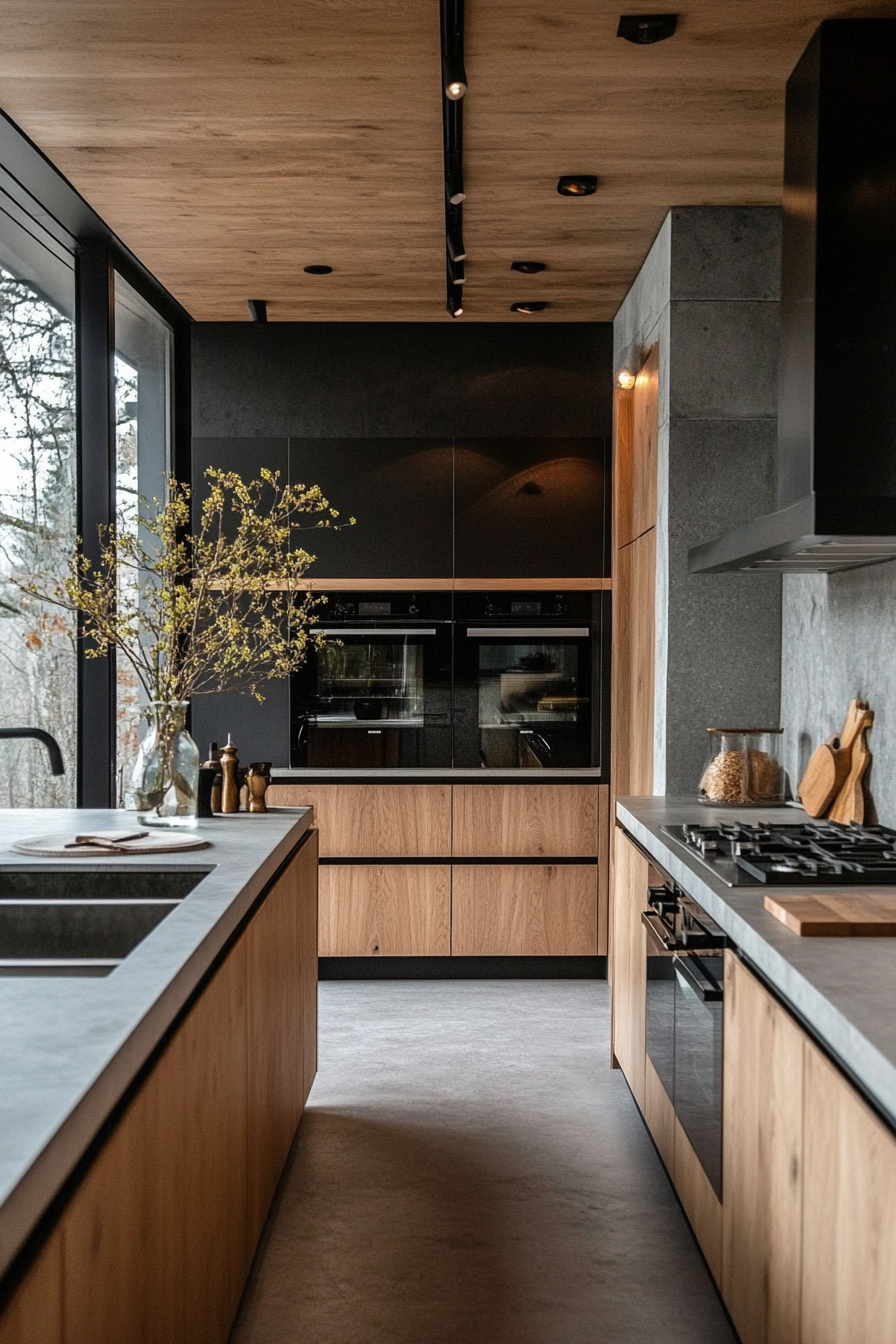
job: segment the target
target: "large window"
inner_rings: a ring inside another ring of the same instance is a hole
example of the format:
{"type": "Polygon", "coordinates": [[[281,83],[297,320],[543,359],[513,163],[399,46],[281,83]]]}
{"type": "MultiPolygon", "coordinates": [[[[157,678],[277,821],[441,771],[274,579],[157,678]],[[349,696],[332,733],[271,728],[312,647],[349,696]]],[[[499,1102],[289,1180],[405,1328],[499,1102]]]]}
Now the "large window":
{"type": "MultiPolygon", "coordinates": [[[[116,437],[116,464],[115,483],[117,526],[136,531],[140,498],[149,501],[162,496],[171,466],[173,333],[169,324],[116,272],[114,276],[114,394],[116,437]]],[[[140,735],[140,713],[147,699],[129,663],[119,656],[116,669],[116,744],[118,801],[124,801],[140,735]]]]}
{"type": "Polygon", "coordinates": [[[77,530],[75,287],[73,259],[32,220],[25,219],[0,192],[0,381],[0,726],[37,726],[52,733],[61,745],[66,775],[52,777],[45,749],[33,740],[0,740],[0,807],[73,805],[76,797],[77,659],[72,624],[60,610],[24,594],[13,580],[26,581],[38,574],[65,577],[77,530]]]}

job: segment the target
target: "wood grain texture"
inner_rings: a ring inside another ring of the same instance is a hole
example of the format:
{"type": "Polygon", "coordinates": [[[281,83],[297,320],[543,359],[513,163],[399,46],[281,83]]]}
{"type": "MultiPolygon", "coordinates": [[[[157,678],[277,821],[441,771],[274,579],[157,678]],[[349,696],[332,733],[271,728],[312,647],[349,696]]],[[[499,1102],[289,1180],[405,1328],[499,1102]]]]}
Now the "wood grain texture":
{"type": "Polygon", "coordinates": [[[130,1105],[75,1194],[61,1221],[64,1246],[64,1315],[66,1344],[132,1344],[164,1344],[185,1340],[185,1315],[188,1278],[184,1232],[188,1204],[184,1144],[186,1113],[183,1091],[186,1054],[181,1032],[130,1105]]]}
{"type": "Polygon", "coordinates": [[[449,865],[324,865],[320,871],[320,956],[445,956],[450,954],[451,874],[449,865]]]}
{"type": "Polygon", "coordinates": [[[794,933],[803,937],[896,937],[896,897],[879,893],[831,895],[807,894],[798,896],[765,896],[764,908],[794,933]]]}
{"type": "Polygon", "coordinates": [[[807,1038],[805,1047],[804,1201],[801,1312],[803,1344],[872,1344],[896,1338],[896,1167],[896,1140],[844,1077],[807,1038]]]}
{"type": "MultiPolygon", "coordinates": [[[[306,0],[298,22],[293,8],[132,0],[126,30],[111,0],[6,0],[0,103],[198,320],[247,320],[246,298],[267,298],[270,320],[450,320],[444,312],[444,239],[438,9],[373,0],[306,0]],[[303,266],[322,261],[335,267],[330,276],[306,276],[303,266]]],[[[733,9],[717,0],[695,0],[672,41],[642,48],[615,38],[619,11],[571,0],[546,23],[543,11],[519,0],[497,0],[467,15],[465,142],[467,278],[464,321],[508,321],[513,300],[538,298],[551,305],[536,321],[612,320],[671,204],[774,205],[781,199],[784,82],[820,19],[838,11],[818,0],[760,0],[733,9]],[[602,178],[595,197],[564,200],[555,190],[559,172],[587,170],[602,178]],[[521,254],[547,260],[549,270],[531,278],[513,274],[509,263],[521,254]]]]}
{"type": "Polygon", "coordinates": [[[610,786],[600,785],[597,790],[598,798],[598,942],[597,955],[606,956],[608,952],[609,934],[610,857],[612,822],[610,812],[610,786]]]}
{"type": "Polygon", "coordinates": [[[453,853],[461,857],[578,857],[599,856],[598,785],[456,785],[453,789],[453,853]]]}
{"type": "Polygon", "coordinates": [[[302,1039],[302,1107],[306,1102],[317,1072],[318,1054],[318,955],[319,933],[319,870],[318,865],[319,835],[314,830],[294,861],[297,871],[298,892],[297,927],[300,961],[300,988],[302,1039]]]}
{"type": "Polygon", "coordinates": [[[303,950],[299,937],[299,909],[302,896],[299,867],[295,862],[279,878],[251,920],[244,937],[247,963],[247,1087],[247,1141],[248,1163],[247,1190],[247,1236],[251,1254],[259,1238],[300,1118],[303,1101],[302,987],[301,980],[303,950]]]}
{"type": "Polygon", "coordinates": [[[266,797],[272,806],[312,806],[319,831],[321,857],[449,857],[451,850],[451,785],[321,785],[271,784],[266,797]]]}
{"type": "Polygon", "coordinates": [[[239,1304],[251,1256],[247,1216],[248,1164],[247,1037],[247,951],[245,939],[239,940],[204,991],[169,1048],[171,1072],[181,1090],[184,1118],[180,1141],[183,1162],[184,1252],[185,1296],[184,1337],[191,1344],[223,1344],[227,1339],[239,1304]]]}
{"type": "Polygon", "coordinates": [[[0,1344],[63,1344],[63,1250],[61,1230],[57,1228],[48,1239],[0,1318],[0,1344]]]}
{"type": "Polygon", "coordinates": [[[649,352],[638,374],[634,388],[629,391],[617,390],[616,476],[614,498],[616,547],[620,548],[629,544],[656,524],[659,417],[659,347],[656,343],[649,352]]]}
{"type": "MultiPolygon", "coordinates": [[[[561,590],[588,591],[608,591],[612,589],[612,580],[608,578],[587,578],[517,579],[504,577],[484,579],[480,578],[319,578],[303,580],[293,587],[303,591],[324,593],[342,591],[394,591],[414,593],[424,591],[545,591],[555,592],[561,590]]],[[[289,584],[284,580],[268,582],[265,587],[272,591],[285,590],[289,584]]]]}
{"type": "Polygon", "coordinates": [[[680,1200],[709,1267],[717,1283],[722,1279],[722,1206],[679,1120],[675,1116],[674,1159],[675,1183],[680,1200]]]}
{"type": "Polygon", "coordinates": [[[645,1057],[644,1118],[669,1174],[674,1184],[675,1178],[675,1114],[672,1103],[657,1073],[649,1056],[645,1057]]]}
{"type": "Polygon", "coordinates": [[[466,865],[459,863],[453,866],[452,917],[452,954],[457,955],[485,956],[595,955],[597,950],[597,872],[594,865],[466,865]]]}
{"type": "Polygon", "coordinates": [[[614,796],[649,795],[653,790],[655,631],[655,529],[651,529],[629,545],[616,552],[615,585],[613,616],[613,657],[611,767],[614,796]]]}
{"type": "Polygon", "coordinates": [[[612,919],[613,937],[610,953],[612,968],[612,1054],[624,1073],[634,1097],[643,1111],[645,1104],[645,1047],[646,946],[644,929],[640,917],[645,902],[649,876],[649,864],[618,827],[615,831],[612,898],[612,919]]]}
{"type": "Polygon", "coordinates": [[[730,950],[725,953],[725,990],[722,1261],[722,1293],[743,1344],[792,1344],[800,1338],[800,1291],[803,1179],[803,1031],[730,950]]]}

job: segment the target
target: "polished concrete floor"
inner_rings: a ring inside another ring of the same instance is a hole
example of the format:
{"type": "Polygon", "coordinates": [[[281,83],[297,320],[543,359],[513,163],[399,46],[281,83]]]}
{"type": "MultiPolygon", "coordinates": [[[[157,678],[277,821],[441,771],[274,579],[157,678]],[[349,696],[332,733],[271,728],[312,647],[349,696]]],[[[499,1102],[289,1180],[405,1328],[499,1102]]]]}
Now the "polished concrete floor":
{"type": "Polygon", "coordinates": [[[577,981],[433,982],[321,983],[320,1070],[244,1300],[231,1344],[733,1344],[734,1338],[705,1267],[621,1075],[608,1069],[609,1004],[606,983],[577,981]]]}

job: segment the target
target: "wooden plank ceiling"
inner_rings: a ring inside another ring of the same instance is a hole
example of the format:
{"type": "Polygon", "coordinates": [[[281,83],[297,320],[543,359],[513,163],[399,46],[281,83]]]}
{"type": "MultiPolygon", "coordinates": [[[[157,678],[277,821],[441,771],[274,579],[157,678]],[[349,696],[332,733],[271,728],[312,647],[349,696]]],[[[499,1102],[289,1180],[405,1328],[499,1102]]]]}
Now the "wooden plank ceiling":
{"type": "MultiPolygon", "coordinates": [[[[6,0],[0,12],[0,105],[52,159],[126,243],[198,320],[247,320],[246,299],[267,299],[270,320],[446,320],[438,0],[79,0],[6,0]],[[304,265],[331,264],[332,276],[307,276],[304,265]]],[[[818,22],[825,17],[875,12],[866,6],[829,7],[820,0],[690,0],[672,40],[643,48],[615,38],[621,6],[594,0],[467,0],[466,184],[465,239],[468,255],[464,321],[509,321],[512,300],[547,299],[550,307],[532,321],[611,320],[671,205],[766,204],[780,200],[784,81],[818,22]],[[602,185],[591,199],[560,198],[555,180],[563,172],[597,172],[602,185]],[[544,260],[548,271],[528,279],[508,269],[517,258],[544,260]]]]}

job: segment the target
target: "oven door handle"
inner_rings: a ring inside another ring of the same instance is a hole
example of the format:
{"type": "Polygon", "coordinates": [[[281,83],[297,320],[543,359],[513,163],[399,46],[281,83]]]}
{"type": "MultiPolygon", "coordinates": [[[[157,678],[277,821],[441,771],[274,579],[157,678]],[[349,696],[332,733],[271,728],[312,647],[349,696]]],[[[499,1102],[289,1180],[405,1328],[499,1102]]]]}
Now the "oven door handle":
{"type": "Polygon", "coordinates": [[[651,911],[642,911],[641,920],[651,940],[663,950],[669,952],[676,951],[679,945],[674,937],[670,935],[657,915],[651,911]]]}
{"type": "Polygon", "coordinates": [[[703,974],[698,974],[694,967],[699,964],[699,958],[676,955],[673,959],[674,968],[682,977],[697,996],[704,1002],[718,1002],[723,1000],[723,989],[703,974]]]}

